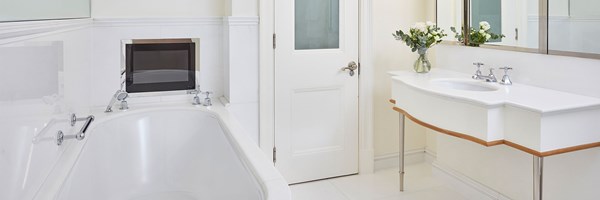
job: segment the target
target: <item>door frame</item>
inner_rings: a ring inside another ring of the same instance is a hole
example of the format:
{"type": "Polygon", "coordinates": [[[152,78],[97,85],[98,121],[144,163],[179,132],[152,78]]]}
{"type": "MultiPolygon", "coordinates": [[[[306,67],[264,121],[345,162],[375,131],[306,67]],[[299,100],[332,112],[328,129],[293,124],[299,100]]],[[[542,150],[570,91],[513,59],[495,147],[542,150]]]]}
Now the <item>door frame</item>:
{"type": "MultiPolygon", "coordinates": [[[[374,76],[373,53],[372,24],[372,0],[359,0],[359,57],[358,61],[360,65],[359,88],[359,117],[358,121],[359,125],[359,173],[373,173],[374,169],[373,126],[373,86],[374,76]]],[[[259,145],[261,149],[270,160],[273,160],[273,151],[275,139],[274,126],[274,107],[275,103],[274,84],[274,60],[273,37],[275,25],[274,22],[274,0],[259,0],[259,64],[259,145]]]]}

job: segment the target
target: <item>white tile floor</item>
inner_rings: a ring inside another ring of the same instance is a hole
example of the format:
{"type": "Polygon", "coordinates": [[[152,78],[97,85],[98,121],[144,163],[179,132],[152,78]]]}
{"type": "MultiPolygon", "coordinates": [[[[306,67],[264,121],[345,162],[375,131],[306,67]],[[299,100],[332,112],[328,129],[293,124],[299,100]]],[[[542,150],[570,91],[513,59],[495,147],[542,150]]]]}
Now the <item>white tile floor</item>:
{"type": "Polygon", "coordinates": [[[301,184],[291,186],[292,196],[292,200],[462,200],[467,199],[439,180],[432,176],[432,165],[425,163],[419,163],[406,166],[405,185],[405,192],[399,192],[398,168],[385,169],[372,174],[358,175],[338,178],[301,184]]]}

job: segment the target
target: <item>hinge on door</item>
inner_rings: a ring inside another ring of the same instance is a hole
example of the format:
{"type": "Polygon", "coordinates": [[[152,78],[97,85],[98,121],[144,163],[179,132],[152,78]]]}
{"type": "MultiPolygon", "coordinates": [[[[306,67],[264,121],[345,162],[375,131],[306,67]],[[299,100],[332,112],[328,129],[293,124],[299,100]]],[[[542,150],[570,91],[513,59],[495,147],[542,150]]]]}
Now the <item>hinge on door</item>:
{"type": "Polygon", "coordinates": [[[273,147],[273,163],[276,163],[276,147],[273,147]]]}
{"type": "Polygon", "coordinates": [[[273,33],[273,49],[276,49],[276,35],[277,34],[273,33]]]}
{"type": "Polygon", "coordinates": [[[361,65],[359,61],[357,65],[358,65],[358,74],[360,77],[361,71],[361,65]]]}

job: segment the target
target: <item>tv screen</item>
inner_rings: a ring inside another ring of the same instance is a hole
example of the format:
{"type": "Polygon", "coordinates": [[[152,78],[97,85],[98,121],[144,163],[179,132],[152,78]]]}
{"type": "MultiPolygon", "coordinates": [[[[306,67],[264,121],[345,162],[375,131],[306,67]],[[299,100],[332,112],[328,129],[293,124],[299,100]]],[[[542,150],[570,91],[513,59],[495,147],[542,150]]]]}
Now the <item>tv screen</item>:
{"type": "Polygon", "coordinates": [[[126,82],[126,91],[130,93],[167,91],[184,90],[191,90],[195,88],[195,66],[196,58],[195,54],[196,44],[190,41],[189,43],[171,43],[159,42],[155,43],[149,42],[135,43],[135,41],[131,44],[126,44],[125,48],[126,82]]]}

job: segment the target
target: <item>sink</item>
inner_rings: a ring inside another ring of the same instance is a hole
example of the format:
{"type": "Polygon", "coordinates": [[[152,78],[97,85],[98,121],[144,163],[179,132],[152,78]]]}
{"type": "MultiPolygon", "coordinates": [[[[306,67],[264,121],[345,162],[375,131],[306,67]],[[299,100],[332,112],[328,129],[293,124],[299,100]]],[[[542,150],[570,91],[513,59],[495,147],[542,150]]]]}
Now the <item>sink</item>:
{"type": "Polygon", "coordinates": [[[435,80],[431,80],[431,84],[435,86],[451,89],[457,90],[470,91],[478,91],[482,92],[489,91],[495,91],[499,89],[499,88],[489,85],[486,84],[482,82],[473,80],[455,79],[433,79],[435,80]]]}

